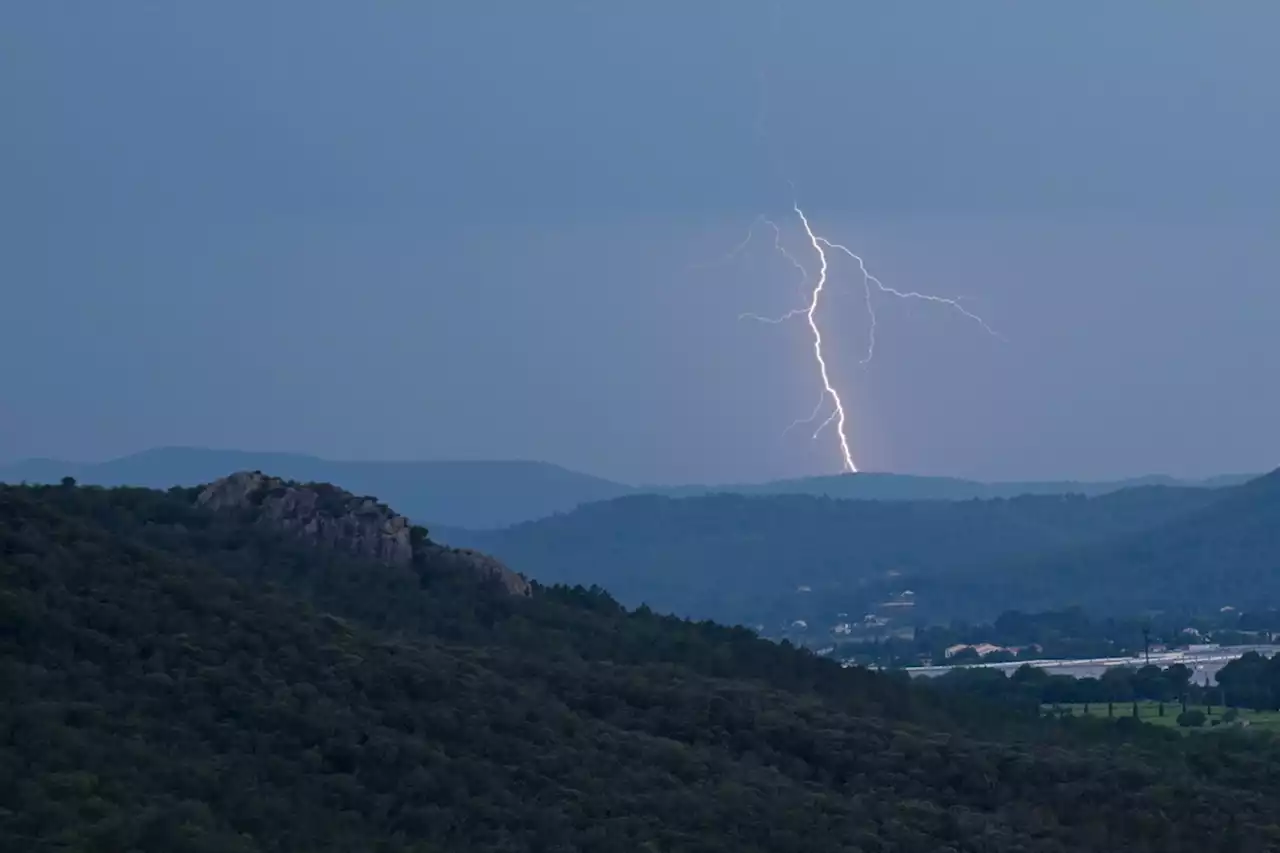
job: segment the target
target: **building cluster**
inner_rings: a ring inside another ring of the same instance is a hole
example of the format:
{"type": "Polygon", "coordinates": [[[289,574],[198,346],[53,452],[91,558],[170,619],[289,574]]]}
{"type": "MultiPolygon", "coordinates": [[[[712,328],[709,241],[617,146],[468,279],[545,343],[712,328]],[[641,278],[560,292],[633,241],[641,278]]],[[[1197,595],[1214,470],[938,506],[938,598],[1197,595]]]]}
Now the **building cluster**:
{"type": "Polygon", "coordinates": [[[1024,651],[1029,650],[1033,652],[1041,652],[1041,648],[1037,643],[1029,646],[1001,646],[989,643],[965,644],[954,644],[944,650],[944,657],[949,659],[963,652],[971,650],[981,658],[996,653],[1007,653],[1016,657],[1024,651]]]}

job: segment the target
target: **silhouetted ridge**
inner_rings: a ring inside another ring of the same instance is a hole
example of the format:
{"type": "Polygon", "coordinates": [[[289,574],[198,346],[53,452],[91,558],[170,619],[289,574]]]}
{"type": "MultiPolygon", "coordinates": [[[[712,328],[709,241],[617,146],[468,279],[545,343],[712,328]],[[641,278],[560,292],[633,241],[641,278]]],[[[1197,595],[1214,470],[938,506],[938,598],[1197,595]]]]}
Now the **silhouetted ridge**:
{"type": "Polygon", "coordinates": [[[1146,477],[1108,482],[1041,481],[986,483],[947,477],[911,476],[874,472],[848,476],[821,476],[760,483],[677,486],[634,486],[571,471],[557,465],[528,461],[333,461],[295,453],[274,453],[171,447],[154,449],[101,463],[87,464],[43,459],[0,465],[0,482],[55,483],[67,475],[87,484],[111,486],[124,485],[163,488],[203,484],[244,470],[259,470],[300,482],[327,482],[358,494],[375,494],[418,523],[434,527],[495,528],[571,510],[583,504],[633,494],[663,494],[684,497],[718,494],[785,495],[800,494],[862,500],[957,500],[1008,498],[1026,494],[1103,494],[1134,486],[1155,484],[1212,488],[1243,482],[1247,477],[1227,476],[1201,481],[1179,481],[1166,477],[1146,477]]]}
{"type": "Polygon", "coordinates": [[[1235,488],[1231,500],[1264,500],[1268,499],[1280,500],[1280,467],[1267,473],[1252,479],[1235,488]]]}

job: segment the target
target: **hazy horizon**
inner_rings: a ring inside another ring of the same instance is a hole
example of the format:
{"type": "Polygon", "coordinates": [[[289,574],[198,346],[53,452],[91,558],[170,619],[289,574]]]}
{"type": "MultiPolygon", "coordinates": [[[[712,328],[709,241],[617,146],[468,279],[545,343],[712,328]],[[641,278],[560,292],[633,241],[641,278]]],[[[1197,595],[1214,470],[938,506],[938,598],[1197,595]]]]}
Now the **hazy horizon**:
{"type": "Polygon", "coordinates": [[[1274,392],[1280,263],[1280,108],[1271,91],[1280,63],[1268,37],[1280,23],[1280,5],[1242,1],[1231,13],[1188,1],[1039,7],[1004,0],[914,8],[833,0],[720,2],[690,7],[667,0],[630,8],[554,1],[531,8],[479,2],[369,8],[322,1],[204,6],[12,4],[0,11],[0,86],[13,128],[0,142],[0,278],[7,288],[0,323],[0,460],[48,457],[97,462],[160,446],[236,447],[354,459],[531,459],[626,483],[744,483],[838,472],[833,435],[787,426],[812,412],[819,392],[805,323],[767,326],[737,316],[784,314],[801,299],[795,272],[762,238],[729,263],[718,263],[762,213],[783,225],[787,248],[815,268],[791,204],[798,201],[820,233],[851,246],[889,287],[964,298],[1004,339],[995,339],[947,306],[879,299],[875,360],[863,366],[870,328],[862,285],[844,261],[834,268],[819,318],[860,468],[991,481],[1114,480],[1157,473],[1186,479],[1275,468],[1280,399],[1274,392]]]}
{"type": "MultiPolygon", "coordinates": [[[[268,451],[243,448],[224,448],[172,445],[155,447],[101,459],[76,459],[61,457],[26,457],[19,459],[0,459],[0,468],[19,464],[45,462],[92,466],[115,462],[153,453],[178,452],[264,456],[296,456],[326,463],[347,464],[455,464],[546,465],[639,489],[650,488],[677,488],[689,486],[742,486],[794,479],[867,475],[876,476],[933,477],[946,478],[950,475],[906,474],[889,471],[866,470],[833,474],[804,475],[794,478],[777,478],[772,480],[675,482],[615,480],[588,470],[574,468],[549,460],[509,458],[352,458],[330,457],[294,451],[268,451]]],[[[1225,471],[1203,477],[1178,478],[1162,472],[1154,471],[1141,474],[1110,478],[1083,478],[1073,477],[1016,479],[1012,480],[969,478],[955,478],[987,483],[995,485],[1022,482],[1073,482],[1090,483],[1165,478],[1191,483],[1226,478],[1253,477],[1265,475],[1268,471],[1246,472],[1225,471]]]]}

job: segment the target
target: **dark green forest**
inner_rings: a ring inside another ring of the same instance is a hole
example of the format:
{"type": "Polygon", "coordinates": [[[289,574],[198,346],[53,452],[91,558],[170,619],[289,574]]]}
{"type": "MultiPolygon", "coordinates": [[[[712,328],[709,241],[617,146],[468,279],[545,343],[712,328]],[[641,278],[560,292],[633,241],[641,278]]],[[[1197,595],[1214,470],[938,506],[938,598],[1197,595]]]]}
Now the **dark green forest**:
{"type": "Polygon", "coordinates": [[[773,627],[799,618],[831,625],[839,611],[860,616],[904,589],[915,593],[911,615],[918,624],[963,618],[989,621],[1005,610],[1049,610],[1077,604],[1099,614],[1127,616],[1153,608],[1189,615],[1230,604],[1275,605],[1280,598],[1280,472],[1224,489],[1141,487],[1098,496],[1034,496],[989,500],[897,502],[847,501],[801,496],[750,497],[731,495],[678,499],[642,495],[588,505],[569,513],[494,531],[443,531],[444,539],[492,552],[544,582],[601,584],[624,601],[700,618],[773,627]]]}
{"type": "Polygon", "coordinates": [[[211,513],[193,508],[193,490],[98,489],[67,486],[0,488],[0,849],[32,851],[618,851],[1076,851],[1265,851],[1280,845],[1280,747],[1265,737],[1229,732],[1192,736],[1104,720],[1046,720],[1013,704],[838,665],[747,631],[624,609],[601,589],[537,586],[532,597],[508,596],[499,585],[422,559],[397,569],[306,546],[264,526],[249,513],[211,513]]]}

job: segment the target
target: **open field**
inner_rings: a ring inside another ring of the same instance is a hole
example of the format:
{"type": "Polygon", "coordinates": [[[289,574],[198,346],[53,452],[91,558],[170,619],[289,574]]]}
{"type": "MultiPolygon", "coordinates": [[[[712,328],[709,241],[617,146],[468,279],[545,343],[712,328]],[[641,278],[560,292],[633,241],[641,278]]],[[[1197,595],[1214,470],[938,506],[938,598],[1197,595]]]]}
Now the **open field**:
{"type": "MultiPolygon", "coordinates": [[[[1144,722],[1177,728],[1176,720],[1181,710],[1180,702],[1164,702],[1164,715],[1160,716],[1160,703],[1152,701],[1138,701],[1138,718],[1144,722]]],[[[1248,729],[1280,733],[1280,711],[1256,711],[1237,708],[1238,720],[1247,724],[1248,729]]],[[[1107,716],[1108,706],[1104,703],[1064,704],[1056,707],[1073,715],[1107,716]]],[[[1201,730],[1211,730],[1214,720],[1220,720],[1227,709],[1220,706],[1209,707],[1204,705],[1188,704],[1188,710],[1200,710],[1206,713],[1208,719],[1201,730]]],[[[1115,702],[1113,708],[1115,718],[1131,716],[1133,712],[1133,702],[1115,702]]],[[[1043,708],[1045,713],[1053,713],[1055,707],[1046,704],[1043,708]]]]}

